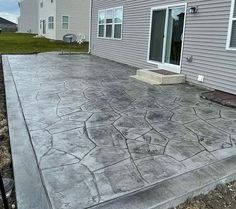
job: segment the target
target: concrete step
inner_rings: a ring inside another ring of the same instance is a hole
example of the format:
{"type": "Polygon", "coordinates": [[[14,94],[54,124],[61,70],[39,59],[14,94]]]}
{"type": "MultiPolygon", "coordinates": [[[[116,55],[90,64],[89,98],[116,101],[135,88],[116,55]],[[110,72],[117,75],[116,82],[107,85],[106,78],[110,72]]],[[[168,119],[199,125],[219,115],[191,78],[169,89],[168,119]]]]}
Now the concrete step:
{"type": "Polygon", "coordinates": [[[185,75],[183,74],[179,74],[170,72],[165,70],[157,69],[139,69],[141,70],[137,70],[137,74],[135,76],[131,76],[134,78],[141,81],[146,82],[153,85],[161,85],[176,84],[185,83],[185,75]]]}

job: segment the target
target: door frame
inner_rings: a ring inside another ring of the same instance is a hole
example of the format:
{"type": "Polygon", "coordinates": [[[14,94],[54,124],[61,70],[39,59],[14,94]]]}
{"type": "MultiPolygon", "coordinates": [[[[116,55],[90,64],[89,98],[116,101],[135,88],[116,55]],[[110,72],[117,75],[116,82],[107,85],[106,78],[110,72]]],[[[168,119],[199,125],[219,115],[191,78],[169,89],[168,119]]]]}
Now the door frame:
{"type": "Polygon", "coordinates": [[[152,7],[151,9],[150,16],[149,35],[148,47],[147,60],[148,63],[158,65],[158,67],[175,73],[180,73],[181,71],[182,62],[184,45],[185,35],[186,20],[187,14],[187,3],[179,3],[181,4],[164,5],[166,6],[152,7]],[[169,12],[169,8],[178,7],[179,7],[181,6],[185,7],[185,14],[183,30],[183,36],[181,52],[180,61],[180,65],[176,65],[167,63],[165,63],[166,43],[166,36],[168,28],[168,22],[169,12]],[[163,47],[162,62],[161,62],[150,60],[150,54],[151,38],[152,26],[153,16],[153,12],[159,10],[166,10],[166,15],[165,32],[164,30],[165,35],[163,43],[163,47]]]}
{"type": "Polygon", "coordinates": [[[46,19],[43,19],[42,22],[42,26],[43,24],[42,29],[42,34],[45,35],[46,35],[46,31],[47,25],[46,19]]]}

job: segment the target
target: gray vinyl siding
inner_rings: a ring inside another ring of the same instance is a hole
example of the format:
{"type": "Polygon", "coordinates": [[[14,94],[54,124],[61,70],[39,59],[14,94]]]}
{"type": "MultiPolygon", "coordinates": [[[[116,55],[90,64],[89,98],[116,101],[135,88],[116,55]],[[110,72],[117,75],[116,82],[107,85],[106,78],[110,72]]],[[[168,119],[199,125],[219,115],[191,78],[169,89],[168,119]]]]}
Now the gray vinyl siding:
{"type": "Polygon", "coordinates": [[[167,5],[180,4],[188,2],[188,6],[198,6],[199,10],[199,14],[187,14],[185,31],[185,35],[181,70],[187,77],[187,81],[197,83],[197,75],[205,75],[205,80],[202,85],[236,94],[236,51],[232,51],[226,50],[226,44],[231,3],[231,0],[191,0],[187,1],[177,0],[135,0],[93,0],[92,14],[91,47],[91,53],[95,55],[140,68],[155,68],[156,66],[147,62],[151,8],[167,5]],[[98,10],[102,9],[111,8],[118,6],[124,6],[123,32],[123,36],[122,40],[114,40],[97,38],[97,32],[98,10]],[[186,59],[189,56],[193,56],[193,62],[189,63],[186,59]]]}

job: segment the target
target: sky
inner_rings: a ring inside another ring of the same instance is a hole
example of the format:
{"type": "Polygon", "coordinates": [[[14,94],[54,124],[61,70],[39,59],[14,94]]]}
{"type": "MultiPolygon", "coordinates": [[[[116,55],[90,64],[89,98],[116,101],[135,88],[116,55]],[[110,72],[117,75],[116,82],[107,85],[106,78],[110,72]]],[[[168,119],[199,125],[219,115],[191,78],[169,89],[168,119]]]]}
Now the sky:
{"type": "Polygon", "coordinates": [[[0,0],[0,17],[4,18],[13,22],[17,23],[17,20],[19,15],[19,11],[18,0],[0,0]]]}

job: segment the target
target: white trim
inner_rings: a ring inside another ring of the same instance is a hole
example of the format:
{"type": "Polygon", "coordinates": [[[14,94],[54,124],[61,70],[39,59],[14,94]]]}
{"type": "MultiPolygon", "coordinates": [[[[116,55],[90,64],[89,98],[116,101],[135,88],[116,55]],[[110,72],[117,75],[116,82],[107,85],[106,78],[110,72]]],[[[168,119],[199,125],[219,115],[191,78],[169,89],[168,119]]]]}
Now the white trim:
{"type": "Polygon", "coordinates": [[[89,15],[89,41],[88,45],[89,44],[88,52],[90,55],[91,51],[91,41],[92,37],[91,33],[92,21],[92,0],[90,0],[90,4],[89,15]]]}
{"type": "Polygon", "coordinates": [[[147,56],[147,63],[158,65],[158,67],[171,71],[176,73],[180,73],[181,72],[182,60],[183,54],[184,38],[186,22],[187,12],[187,3],[183,3],[179,4],[167,5],[156,7],[152,7],[151,10],[150,18],[149,33],[148,51],[147,56]],[[179,6],[184,6],[185,8],[185,16],[184,21],[183,34],[182,47],[180,59],[180,65],[175,65],[167,63],[165,63],[165,56],[166,50],[165,52],[166,46],[166,37],[168,26],[168,20],[169,8],[177,7],[181,7],[179,6]],[[162,62],[158,62],[156,61],[150,60],[150,56],[151,38],[152,24],[153,16],[153,12],[159,10],[166,10],[166,14],[165,31],[165,35],[163,43],[163,47],[162,62]]]}
{"type": "Polygon", "coordinates": [[[167,35],[168,31],[169,17],[169,10],[167,7],[166,11],[165,24],[164,32],[163,43],[162,53],[163,51],[162,56],[162,61],[165,61],[166,53],[167,36],[169,35],[167,35]]]}
{"type": "Polygon", "coordinates": [[[107,10],[98,10],[98,14],[97,25],[97,38],[104,38],[105,36],[105,19],[106,21],[105,15],[105,11],[107,10]],[[104,36],[102,37],[99,36],[99,27],[100,25],[104,25],[104,36]],[[102,12],[104,12],[104,24],[100,24],[99,21],[99,16],[100,18],[99,14],[102,12]]]}
{"type": "Polygon", "coordinates": [[[226,46],[226,50],[231,50],[235,51],[236,49],[236,47],[230,47],[231,37],[232,39],[232,33],[233,21],[236,21],[236,17],[234,17],[234,10],[236,10],[235,6],[236,0],[231,0],[231,7],[229,21],[228,32],[226,46]]]}
{"type": "MultiPolygon", "coordinates": [[[[120,7],[115,7],[114,10],[114,14],[115,14],[115,10],[118,9],[122,9],[122,19],[121,23],[115,23],[115,18],[114,19],[114,27],[113,25],[114,29],[114,33],[115,31],[115,25],[121,25],[121,38],[115,38],[113,33],[113,39],[116,40],[122,40],[123,38],[123,30],[124,16],[124,7],[122,6],[118,6],[120,7]]],[[[115,15],[113,16],[115,17],[115,15]]]]}
{"type": "Polygon", "coordinates": [[[104,37],[110,39],[111,39],[115,36],[113,36],[114,20],[114,8],[108,8],[110,9],[106,9],[105,12],[105,32],[104,37]],[[107,14],[108,12],[112,12],[112,17],[108,19],[112,19],[112,22],[111,23],[107,23],[107,14]],[[111,26],[111,37],[107,36],[109,37],[105,36],[108,34],[106,34],[107,30],[107,26],[111,26]]]}
{"type": "Polygon", "coordinates": [[[183,55],[184,47],[185,39],[186,25],[187,13],[188,3],[186,3],[185,6],[185,13],[184,24],[183,31],[183,35],[182,40],[183,38],[182,43],[182,47],[180,59],[180,72],[181,74],[183,59],[183,55]]]}
{"type": "Polygon", "coordinates": [[[68,15],[61,15],[61,29],[64,30],[70,30],[70,23],[69,25],[70,21],[70,16],[68,15]],[[68,17],[68,28],[67,29],[63,28],[63,22],[64,24],[63,19],[63,17],[68,17]]]}
{"type": "Polygon", "coordinates": [[[122,40],[123,36],[123,26],[124,20],[123,22],[124,16],[124,10],[123,6],[117,6],[119,7],[110,8],[99,10],[98,11],[97,29],[97,38],[99,39],[116,40],[122,40]],[[115,23],[115,10],[117,9],[122,9],[122,22],[120,23],[115,23]],[[114,32],[115,25],[121,25],[121,38],[114,38],[114,34],[115,30],[114,32]],[[110,10],[114,11],[113,12],[113,19],[112,23],[106,23],[106,12],[110,10]],[[112,25],[112,37],[106,37],[106,26],[108,25],[112,25]],[[100,12],[104,12],[105,14],[104,24],[99,24],[99,14],[100,12]],[[102,25],[104,26],[104,36],[102,37],[99,36],[99,26],[102,25]]]}
{"type": "Polygon", "coordinates": [[[48,26],[47,29],[50,30],[55,30],[55,17],[54,16],[50,16],[46,19],[48,20],[47,23],[48,21],[47,26],[48,26]],[[50,22],[49,20],[50,18],[50,22]],[[52,19],[52,20],[51,21],[51,19],[52,19]],[[50,26],[52,27],[49,27],[50,26]]]}

